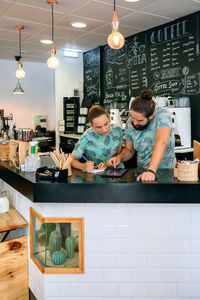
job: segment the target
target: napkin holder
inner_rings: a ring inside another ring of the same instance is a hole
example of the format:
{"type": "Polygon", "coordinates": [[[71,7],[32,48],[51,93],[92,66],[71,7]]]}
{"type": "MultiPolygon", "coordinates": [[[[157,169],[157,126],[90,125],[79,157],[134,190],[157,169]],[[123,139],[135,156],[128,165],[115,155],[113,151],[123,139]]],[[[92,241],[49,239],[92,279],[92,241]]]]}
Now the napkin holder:
{"type": "Polygon", "coordinates": [[[68,182],[68,169],[65,169],[53,168],[45,166],[45,167],[38,168],[36,171],[36,179],[42,180],[46,180],[62,182],[68,182]]]}

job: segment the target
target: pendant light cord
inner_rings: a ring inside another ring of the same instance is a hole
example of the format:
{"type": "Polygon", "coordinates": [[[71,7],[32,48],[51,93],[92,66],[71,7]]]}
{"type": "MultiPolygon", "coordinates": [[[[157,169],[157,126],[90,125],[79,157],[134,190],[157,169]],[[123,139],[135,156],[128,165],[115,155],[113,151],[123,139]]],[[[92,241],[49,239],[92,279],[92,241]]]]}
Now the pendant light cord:
{"type": "Polygon", "coordinates": [[[115,10],[115,0],[114,1],[114,12],[115,10]]]}
{"type": "Polygon", "coordinates": [[[54,44],[54,23],[53,10],[53,6],[55,5],[51,5],[52,7],[52,41],[54,44]]]}
{"type": "Polygon", "coordinates": [[[19,30],[19,52],[21,58],[21,30],[19,30]]]}

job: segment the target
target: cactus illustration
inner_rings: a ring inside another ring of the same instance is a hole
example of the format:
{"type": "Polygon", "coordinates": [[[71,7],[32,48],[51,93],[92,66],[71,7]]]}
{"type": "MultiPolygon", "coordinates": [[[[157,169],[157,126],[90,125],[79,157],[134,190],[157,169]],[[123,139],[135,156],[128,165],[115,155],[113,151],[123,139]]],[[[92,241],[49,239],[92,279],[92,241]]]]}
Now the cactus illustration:
{"type": "Polygon", "coordinates": [[[60,251],[56,251],[52,254],[51,259],[52,263],[55,265],[60,265],[64,263],[66,259],[66,255],[62,250],[60,251]]]}
{"type": "Polygon", "coordinates": [[[69,236],[66,238],[65,245],[66,249],[68,258],[73,258],[74,256],[74,252],[76,245],[76,241],[74,237],[69,236]]]}

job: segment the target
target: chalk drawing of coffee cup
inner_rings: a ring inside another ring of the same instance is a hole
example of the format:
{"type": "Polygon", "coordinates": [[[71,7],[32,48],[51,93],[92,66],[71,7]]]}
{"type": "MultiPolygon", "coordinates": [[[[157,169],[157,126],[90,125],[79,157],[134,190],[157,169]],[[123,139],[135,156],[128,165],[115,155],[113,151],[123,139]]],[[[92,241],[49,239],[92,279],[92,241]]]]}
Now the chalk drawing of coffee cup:
{"type": "Polygon", "coordinates": [[[113,72],[114,71],[111,70],[107,71],[106,76],[106,78],[107,86],[110,87],[113,85],[113,72]]]}

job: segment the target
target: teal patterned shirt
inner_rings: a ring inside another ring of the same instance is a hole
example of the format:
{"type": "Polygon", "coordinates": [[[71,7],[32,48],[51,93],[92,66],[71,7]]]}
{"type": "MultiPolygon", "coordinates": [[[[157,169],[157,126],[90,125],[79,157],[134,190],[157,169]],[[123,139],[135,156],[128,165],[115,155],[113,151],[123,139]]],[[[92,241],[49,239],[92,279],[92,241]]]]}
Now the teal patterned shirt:
{"type": "Polygon", "coordinates": [[[102,162],[106,162],[107,161],[116,154],[119,146],[124,144],[123,143],[123,138],[121,130],[122,129],[118,126],[110,124],[110,130],[109,134],[105,136],[97,133],[95,131],[92,127],[88,129],[83,133],[81,137],[77,143],[73,152],[73,155],[77,158],[81,158],[83,154],[84,152],[88,160],[92,161],[97,165],[102,162]]]}
{"type": "Polygon", "coordinates": [[[173,126],[170,114],[168,110],[164,108],[157,107],[154,112],[154,115],[149,124],[143,131],[137,130],[133,127],[130,117],[126,124],[125,136],[127,141],[133,141],[134,148],[137,152],[137,164],[138,168],[148,168],[151,158],[156,139],[156,133],[157,129],[164,127],[170,127],[171,129],[170,135],[169,137],[167,146],[164,157],[159,167],[160,168],[174,168],[176,163],[175,152],[175,142],[174,135],[173,126]]]}

